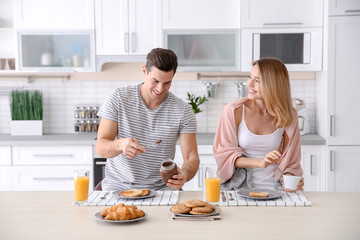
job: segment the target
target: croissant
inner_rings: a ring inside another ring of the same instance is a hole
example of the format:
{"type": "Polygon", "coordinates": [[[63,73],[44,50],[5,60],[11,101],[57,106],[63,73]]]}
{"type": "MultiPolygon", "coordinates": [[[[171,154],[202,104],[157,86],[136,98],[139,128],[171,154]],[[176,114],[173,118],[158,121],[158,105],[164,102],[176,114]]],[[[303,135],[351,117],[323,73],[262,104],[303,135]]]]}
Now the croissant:
{"type": "Polygon", "coordinates": [[[135,206],[125,205],[121,203],[121,204],[116,205],[105,209],[101,212],[101,215],[107,220],[126,220],[133,219],[145,216],[145,213],[140,209],[139,209],[135,206]]]}

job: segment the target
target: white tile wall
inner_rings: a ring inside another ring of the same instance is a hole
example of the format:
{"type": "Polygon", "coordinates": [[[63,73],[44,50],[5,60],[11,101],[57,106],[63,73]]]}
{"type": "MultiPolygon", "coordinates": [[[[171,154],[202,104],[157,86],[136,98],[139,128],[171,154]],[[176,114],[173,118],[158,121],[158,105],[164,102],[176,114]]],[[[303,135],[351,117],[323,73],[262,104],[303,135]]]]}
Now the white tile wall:
{"type": "MultiPolygon", "coordinates": [[[[43,91],[44,101],[44,133],[73,133],[73,109],[75,105],[82,104],[94,104],[101,105],[108,94],[115,88],[130,85],[135,85],[141,82],[131,81],[53,81],[55,80],[43,81],[38,80],[31,83],[26,83],[26,81],[0,81],[0,134],[6,134],[10,133],[10,123],[11,117],[9,103],[9,91],[14,88],[37,89],[43,91]]],[[[198,132],[215,132],[222,111],[223,105],[238,98],[238,93],[234,81],[221,80],[217,88],[216,97],[211,99],[200,107],[203,111],[196,115],[198,122],[198,132]]],[[[316,131],[315,120],[315,104],[316,84],[315,80],[291,80],[292,97],[297,97],[305,100],[308,114],[311,120],[310,123],[312,133],[316,131]]],[[[171,90],[175,95],[186,101],[187,95],[187,91],[201,96],[206,94],[206,88],[202,81],[191,80],[187,81],[182,80],[178,80],[173,82],[171,90]]]]}

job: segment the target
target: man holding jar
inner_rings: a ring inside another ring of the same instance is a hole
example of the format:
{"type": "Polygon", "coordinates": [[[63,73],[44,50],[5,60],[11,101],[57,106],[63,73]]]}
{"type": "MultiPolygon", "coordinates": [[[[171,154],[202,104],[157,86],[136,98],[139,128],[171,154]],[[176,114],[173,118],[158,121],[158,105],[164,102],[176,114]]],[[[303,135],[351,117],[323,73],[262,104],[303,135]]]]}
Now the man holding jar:
{"type": "Polygon", "coordinates": [[[99,155],[107,158],[105,170],[105,177],[102,182],[102,190],[111,190],[139,188],[149,188],[155,190],[170,190],[170,188],[177,190],[181,189],[185,183],[194,177],[198,169],[199,161],[196,138],[197,125],[195,116],[190,105],[177,97],[169,91],[177,66],[177,57],[173,51],[166,49],[155,48],[147,56],[147,60],[142,70],[145,78],[144,82],[135,86],[129,86],[115,89],[106,99],[98,114],[101,118],[97,139],[96,149],[99,155]],[[179,139],[184,162],[182,166],[166,185],[162,180],[159,169],[162,161],[166,159],[174,159],[176,146],[179,139]]]}

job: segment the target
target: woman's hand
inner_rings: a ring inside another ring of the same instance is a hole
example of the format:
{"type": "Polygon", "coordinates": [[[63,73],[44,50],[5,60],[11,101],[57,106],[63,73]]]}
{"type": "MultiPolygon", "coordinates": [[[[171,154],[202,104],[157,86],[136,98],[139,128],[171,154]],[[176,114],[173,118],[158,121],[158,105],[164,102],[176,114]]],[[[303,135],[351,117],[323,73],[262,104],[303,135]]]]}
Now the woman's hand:
{"type": "Polygon", "coordinates": [[[281,154],[278,151],[274,150],[266,154],[264,159],[260,159],[259,166],[261,168],[265,168],[272,164],[277,162],[280,161],[281,154]]]}
{"type": "Polygon", "coordinates": [[[168,180],[167,186],[168,186],[176,190],[177,190],[181,189],[186,182],[187,176],[186,171],[183,170],[178,167],[177,170],[178,173],[174,175],[173,176],[173,177],[168,180]]]}
{"type": "MultiPolygon", "coordinates": [[[[298,184],[298,186],[296,190],[290,189],[288,189],[284,187],[284,182],[282,177],[281,179],[282,187],[284,191],[288,192],[303,191],[304,181],[304,179],[303,176],[298,184]]],[[[285,175],[292,175],[293,177],[293,174],[289,173],[285,173],[285,175]]]]}
{"type": "Polygon", "coordinates": [[[118,139],[117,142],[119,148],[126,157],[130,158],[134,158],[137,154],[145,152],[146,149],[138,143],[137,139],[135,138],[121,138],[123,139],[118,139]]]}

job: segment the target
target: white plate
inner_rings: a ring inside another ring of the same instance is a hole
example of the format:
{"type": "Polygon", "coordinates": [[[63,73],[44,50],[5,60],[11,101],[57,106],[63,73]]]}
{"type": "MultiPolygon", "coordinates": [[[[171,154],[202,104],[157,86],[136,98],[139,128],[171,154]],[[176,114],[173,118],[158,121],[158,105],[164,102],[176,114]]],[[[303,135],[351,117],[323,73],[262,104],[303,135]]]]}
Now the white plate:
{"type": "Polygon", "coordinates": [[[145,219],[147,217],[147,213],[146,212],[144,217],[143,217],[127,220],[105,220],[105,219],[102,215],[101,217],[101,212],[98,212],[94,215],[96,219],[104,222],[119,223],[126,223],[130,222],[139,221],[145,219]]]}
{"type": "Polygon", "coordinates": [[[118,191],[113,191],[112,193],[114,196],[129,200],[132,200],[141,199],[154,197],[156,195],[156,191],[150,190],[149,194],[145,196],[133,197],[128,197],[122,196],[121,197],[120,192],[127,191],[125,190],[116,190],[118,191]]]}
{"type": "Polygon", "coordinates": [[[212,216],[220,214],[221,210],[221,208],[216,206],[212,213],[204,215],[197,215],[187,214],[189,213],[185,214],[175,213],[171,211],[171,210],[170,208],[170,212],[177,216],[190,217],[201,217],[212,216]]]}
{"type": "Polygon", "coordinates": [[[278,198],[282,196],[282,193],[279,191],[278,191],[271,189],[267,189],[253,188],[245,189],[245,188],[237,191],[238,195],[245,198],[260,200],[269,200],[278,198]],[[269,196],[267,197],[253,197],[249,196],[250,191],[251,192],[268,192],[269,194],[269,196]]]}

